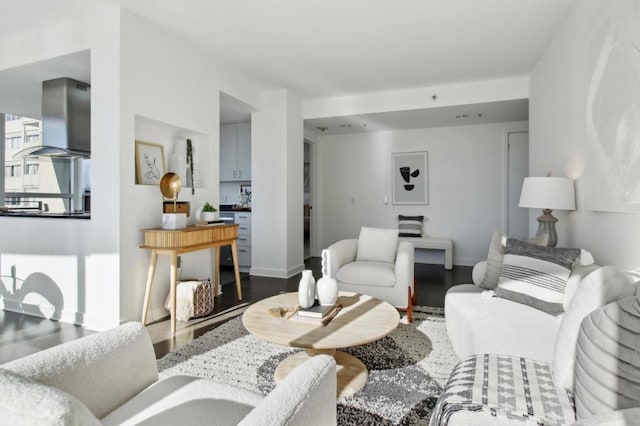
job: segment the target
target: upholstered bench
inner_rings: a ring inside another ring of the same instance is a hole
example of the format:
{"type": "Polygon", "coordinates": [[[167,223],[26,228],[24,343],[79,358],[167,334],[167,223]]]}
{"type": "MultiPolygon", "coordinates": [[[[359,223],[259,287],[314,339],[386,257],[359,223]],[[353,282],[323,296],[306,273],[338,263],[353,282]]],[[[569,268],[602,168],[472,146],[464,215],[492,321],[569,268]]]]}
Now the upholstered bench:
{"type": "Polygon", "coordinates": [[[452,239],[435,237],[400,237],[399,240],[409,242],[413,244],[415,249],[421,249],[444,250],[445,254],[445,260],[444,265],[446,270],[451,270],[453,265],[453,244],[452,239]]]}

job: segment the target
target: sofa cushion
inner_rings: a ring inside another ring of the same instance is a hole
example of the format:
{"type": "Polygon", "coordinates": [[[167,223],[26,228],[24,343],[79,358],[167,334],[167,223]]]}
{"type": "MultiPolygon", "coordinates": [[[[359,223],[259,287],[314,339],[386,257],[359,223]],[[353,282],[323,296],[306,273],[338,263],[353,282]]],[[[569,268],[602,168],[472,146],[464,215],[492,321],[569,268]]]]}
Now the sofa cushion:
{"type": "Polygon", "coordinates": [[[48,386],[7,370],[0,369],[0,387],[2,394],[0,401],[0,423],[10,425],[74,425],[83,426],[100,425],[98,419],[91,413],[89,409],[76,398],[69,394],[52,386],[48,386]]]}
{"type": "Polygon", "coordinates": [[[378,287],[393,287],[396,282],[396,278],[394,270],[394,264],[385,262],[360,261],[356,261],[343,266],[337,271],[336,276],[337,280],[343,283],[349,284],[375,286],[378,287]]]}
{"type": "Polygon", "coordinates": [[[555,338],[560,322],[559,318],[548,314],[532,307],[496,297],[488,297],[490,292],[484,291],[472,283],[450,287],[445,298],[445,311],[448,334],[457,356],[461,358],[480,353],[494,353],[524,357],[552,363],[555,338]]]}
{"type": "Polygon", "coordinates": [[[422,228],[424,216],[410,216],[398,215],[398,235],[402,237],[422,237],[422,228]]]}
{"type": "Polygon", "coordinates": [[[547,247],[539,246],[511,238],[507,239],[503,265],[499,283],[496,289],[496,295],[513,301],[531,306],[553,315],[558,315],[564,311],[563,307],[564,291],[572,266],[581,253],[580,249],[574,249],[547,247]]]}
{"type": "Polygon", "coordinates": [[[394,263],[399,239],[397,230],[389,229],[366,227],[361,227],[357,246],[356,261],[369,261],[394,263]]]}
{"type": "Polygon", "coordinates": [[[237,424],[257,405],[262,401],[263,397],[248,391],[202,378],[187,376],[173,376],[155,383],[134,397],[102,419],[103,425],[137,424],[160,425],[199,425],[214,423],[218,424],[237,424]]]}
{"type": "Polygon", "coordinates": [[[502,268],[505,251],[502,242],[503,233],[499,231],[494,231],[490,244],[486,264],[486,268],[483,280],[479,284],[480,288],[491,289],[489,290],[495,289],[498,283],[502,268]]]}
{"type": "Polygon", "coordinates": [[[553,371],[555,384],[573,390],[574,386],[574,371],[576,351],[576,346],[580,325],[584,318],[596,309],[614,301],[634,294],[636,287],[633,283],[633,277],[617,268],[609,266],[605,266],[593,272],[582,280],[569,304],[568,308],[563,315],[554,348],[553,371]]]}
{"type": "Polygon", "coordinates": [[[577,418],[582,419],[616,410],[640,406],[640,299],[636,296],[630,296],[592,312],[582,323],[578,339],[575,374],[575,401],[577,418]]]}

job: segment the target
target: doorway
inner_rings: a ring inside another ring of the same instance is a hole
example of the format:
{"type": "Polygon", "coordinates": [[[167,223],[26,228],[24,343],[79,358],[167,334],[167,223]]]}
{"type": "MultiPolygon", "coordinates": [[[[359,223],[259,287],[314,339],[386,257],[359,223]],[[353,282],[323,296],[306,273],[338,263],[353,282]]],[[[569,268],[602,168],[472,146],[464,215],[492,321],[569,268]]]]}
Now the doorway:
{"type": "Polygon", "coordinates": [[[506,132],[507,167],[506,186],[506,210],[505,217],[506,223],[504,228],[507,236],[522,239],[527,239],[529,232],[529,210],[518,206],[524,178],[529,175],[529,132],[526,130],[510,130],[506,132]]]}
{"type": "Polygon", "coordinates": [[[312,203],[312,198],[311,194],[312,188],[311,182],[312,178],[311,167],[312,161],[311,163],[312,148],[311,143],[305,139],[304,142],[304,152],[303,175],[303,214],[304,232],[303,230],[304,240],[303,244],[304,250],[304,260],[308,259],[311,255],[311,227],[312,203]]]}

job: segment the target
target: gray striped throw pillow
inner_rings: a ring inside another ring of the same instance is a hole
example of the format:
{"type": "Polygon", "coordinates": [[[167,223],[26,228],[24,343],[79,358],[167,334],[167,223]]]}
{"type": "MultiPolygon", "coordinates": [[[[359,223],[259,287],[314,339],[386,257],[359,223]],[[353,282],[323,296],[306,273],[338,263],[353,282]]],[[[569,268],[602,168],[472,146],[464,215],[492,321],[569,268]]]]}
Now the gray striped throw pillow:
{"type": "Polygon", "coordinates": [[[422,227],[424,216],[410,216],[398,215],[399,225],[399,237],[422,237],[422,227]]]}
{"type": "Polygon", "coordinates": [[[515,302],[525,304],[553,315],[558,315],[564,312],[563,306],[564,292],[567,280],[571,272],[572,265],[581,253],[580,249],[559,248],[539,246],[508,237],[506,246],[502,269],[498,285],[495,290],[496,296],[511,300],[515,302]]]}

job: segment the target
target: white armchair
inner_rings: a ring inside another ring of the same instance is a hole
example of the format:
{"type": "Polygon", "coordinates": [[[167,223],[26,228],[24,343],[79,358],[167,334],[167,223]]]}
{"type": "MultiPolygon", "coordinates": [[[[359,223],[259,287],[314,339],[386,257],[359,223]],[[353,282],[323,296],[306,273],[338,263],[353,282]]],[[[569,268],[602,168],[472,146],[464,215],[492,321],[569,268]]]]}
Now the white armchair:
{"type": "Polygon", "coordinates": [[[415,303],[414,272],[414,248],[412,244],[398,239],[398,231],[394,229],[387,229],[362,227],[359,239],[347,239],[336,242],[327,248],[328,253],[329,275],[337,280],[339,290],[354,292],[373,296],[388,302],[396,307],[407,311],[408,320],[412,322],[412,307],[415,303]]]}
{"type": "Polygon", "coordinates": [[[174,376],[159,380],[156,362],[151,340],[141,323],[130,323],[122,326],[63,344],[0,366],[0,389],[3,395],[0,405],[1,424],[23,425],[44,424],[85,425],[200,425],[204,424],[231,425],[325,425],[336,424],[336,369],[334,357],[320,354],[296,368],[268,395],[264,396],[236,387],[219,383],[209,379],[187,376],[174,376]]]}

